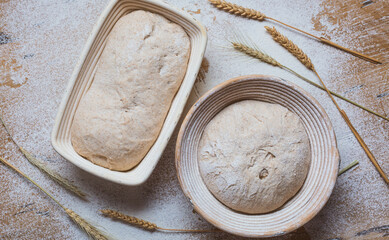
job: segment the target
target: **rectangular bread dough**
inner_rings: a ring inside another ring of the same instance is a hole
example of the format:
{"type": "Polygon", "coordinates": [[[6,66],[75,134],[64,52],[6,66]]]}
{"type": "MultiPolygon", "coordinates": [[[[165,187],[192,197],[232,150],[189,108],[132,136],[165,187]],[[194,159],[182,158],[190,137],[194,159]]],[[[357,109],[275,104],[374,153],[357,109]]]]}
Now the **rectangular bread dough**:
{"type": "Polygon", "coordinates": [[[77,153],[94,163],[112,170],[125,171],[134,167],[143,159],[158,137],[173,99],[180,86],[185,75],[190,52],[190,43],[189,38],[182,27],[157,14],[141,10],[137,10],[120,18],[110,33],[105,47],[99,60],[93,82],[90,88],[82,99],[77,109],[71,129],[71,139],[73,146],[77,153]]]}

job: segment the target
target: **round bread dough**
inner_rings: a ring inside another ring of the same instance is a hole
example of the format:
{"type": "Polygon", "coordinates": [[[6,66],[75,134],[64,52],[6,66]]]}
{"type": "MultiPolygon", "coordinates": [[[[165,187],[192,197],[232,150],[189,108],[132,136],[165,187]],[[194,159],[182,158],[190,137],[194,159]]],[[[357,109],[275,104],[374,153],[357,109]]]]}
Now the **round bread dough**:
{"type": "Polygon", "coordinates": [[[228,106],[215,116],[207,125],[200,140],[198,151],[198,160],[200,173],[205,184],[212,194],[225,205],[237,211],[253,214],[270,212],[280,207],[298,192],[305,180],[309,169],[311,156],[309,140],[304,127],[298,116],[281,105],[251,100],[245,100],[228,106]]]}

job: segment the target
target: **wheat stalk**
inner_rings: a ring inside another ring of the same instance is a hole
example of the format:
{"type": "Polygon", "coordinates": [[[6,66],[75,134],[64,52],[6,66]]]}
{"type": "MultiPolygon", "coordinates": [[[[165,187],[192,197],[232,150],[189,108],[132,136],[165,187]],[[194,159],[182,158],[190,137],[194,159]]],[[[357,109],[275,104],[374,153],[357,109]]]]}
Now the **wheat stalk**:
{"type": "MultiPolygon", "coordinates": [[[[234,49],[247,55],[261,61],[283,69],[288,71],[295,75],[304,81],[324,91],[326,91],[324,87],[314,82],[299,74],[290,68],[280,63],[275,59],[267,54],[263,52],[253,43],[250,44],[254,46],[250,46],[237,40],[231,42],[234,49]]],[[[360,108],[385,120],[389,121],[387,117],[381,115],[355,102],[348,99],[337,93],[330,91],[331,94],[360,108]]]]}
{"type": "Polygon", "coordinates": [[[339,171],[338,176],[339,176],[341,175],[355,166],[359,164],[359,161],[358,160],[354,160],[354,161],[339,171]]]}
{"type": "Polygon", "coordinates": [[[81,191],[78,187],[73,184],[67,179],[63,177],[56,172],[44,165],[41,160],[40,160],[35,157],[29,152],[20,146],[13,138],[7,126],[3,120],[1,114],[0,116],[0,121],[4,127],[7,133],[10,137],[12,141],[19,149],[24,156],[30,163],[36,167],[42,172],[44,173],[57,183],[63,187],[67,190],[75,194],[81,198],[85,199],[86,195],[85,193],[81,191]]]}
{"type": "Polygon", "coordinates": [[[116,219],[140,228],[150,231],[157,231],[178,232],[190,232],[194,233],[217,232],[221,231],[217,229],[204,229],[206,230],[198,229],[172,229],[164,228],[160,227],[155,224],[148,221],[144,220],[131,216],[126,215],[118,211],[113,210],[109,209],[103,209],[101,210],[100,210],[104,215],[113,219],[116,219]]]}
{"type": "Polygon", "coordinates": [[[17,168],[11,164],[1,157],[0,156],[0,161],[11,169],[18,173],[36,186],[49,197],[62,208],[73,221],[84,231],[91,237],[96,240],[106,240],[109,239],[105,236],[88,222],[73,211],[67,208],[63,205],[57,200],[48,192],[46,190],[33,180],[17,168]]]}
{"type": "Polygon", "coordinates": [[[318,37],[312,34],[292,26],[273,18],[266,15],[256,10],[250,8],[246,8],[223,0],[209,0],[209,2],[218,8],[233,14],[260,21],[267,20],[271,20],[278,23],[307,35],[321,42],[349,53],[361,58],[372,62],[381,64],[380,61],[371,57],[355,51],[349,49],[341,46],[329,40],[322,37],[318,37]]]}
{"type": "MultiPolygon", "coordinates": [[[[372,153],[358,132],[352,124],[349,118],[344,110],[340,108],[338,104],[316,70],[308,56],[295,44],[290,40],[276,31],[274,27],[270,32],[273,37],[273,39],[279,43],[296,57],[301,62],[309,69],[315,73],[330,98],[345,121],[363,149],[385,182],[389,185],[389,180],[385,173],[382,169],[372,153]]],[[[267,28],[268,31],[271,28],[267,28]]]]}
{"type": "Polygon", "coordinates": [[[265,19],[266,17],[264,14],[258,11],[253,9],[247,8],[221,0],[209,0],[210,2],[218,8],[233,14],[242,16],[248,18],[257,20],[261,21],[265,19]]]}
{"type": "Polygon", "coordinates": [[[265,25],[265,29],[269,32],[273,39],[291,53],[305,66],[310,70],[314,70],[314,67],[309,57],[295,44],[286,37],[278,32],[275,28],[276,27],[271,28],[265,25]]]}

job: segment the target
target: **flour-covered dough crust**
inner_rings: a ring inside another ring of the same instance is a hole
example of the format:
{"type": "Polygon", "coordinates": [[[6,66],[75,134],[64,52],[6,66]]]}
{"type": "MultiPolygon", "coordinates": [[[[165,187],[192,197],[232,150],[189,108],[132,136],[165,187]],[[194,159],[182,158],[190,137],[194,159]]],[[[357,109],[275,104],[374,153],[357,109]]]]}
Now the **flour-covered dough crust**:
{"type": "Polygon", "coordinates": [[[178,25],[157,14],[139,10],[130,13],[120,18],[110,33],[105,47],[99,60],[93,82],[90,88],[79,104],[71,129],[71,141],[76,152],[94,163],[113,170],[125,171],[134,167],[142,160],[156,140],[158,136],[170,107],[172,101],[185,75],[190,52],[190,41],[184,29],[178,25]]]}
{"type": "Polygon", "coordinates": [[[203,133],[199,144],[198,153],[199,169],[204,182],[213,195],[221,202],[232,209],[242,212],[253,214],[270,212],[280,207],[298,192],[304,182],[308,172],[311,157],[309,140],[302,123],[297,115],[280,105],[251,100],[245,100],[228,106],[215,116],[208,124],[203,133]]]}

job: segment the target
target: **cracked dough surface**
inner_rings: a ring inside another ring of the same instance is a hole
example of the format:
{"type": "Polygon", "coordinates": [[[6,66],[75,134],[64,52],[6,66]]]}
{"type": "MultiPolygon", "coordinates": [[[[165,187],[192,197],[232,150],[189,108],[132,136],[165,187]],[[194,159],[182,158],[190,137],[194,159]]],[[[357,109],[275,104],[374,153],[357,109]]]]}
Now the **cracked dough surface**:
{"type": "Polygon", "coordinates": [[[200,173],[205,184],[212,194],[225,205],[235,210],[246,213],[255,214],[270,212],[280,207],[298,192],[304,182],[308,172],[311,157],[309,140],[304,127],[299,117],[281,105],[251,100],[245,100],[228,106],[215,116],[207,125],[200,140],[198,151],[198,160],[200,173]]]}
{"type": "Polygon", "coordinates": [[[159,15],[149,12],[139,10],[130,13],[120,18],[110,33],[105,47],[99,60],[92,85],[79,104],[73,122],[71,130],[71,141],[76,152],[94,163],[113,170],[126,171],[137,165],[144,157],[157,139],[173,99],[180,86],[185,75],[190,52],[190,43],[189,38],[183,28],[159,15]]]}

